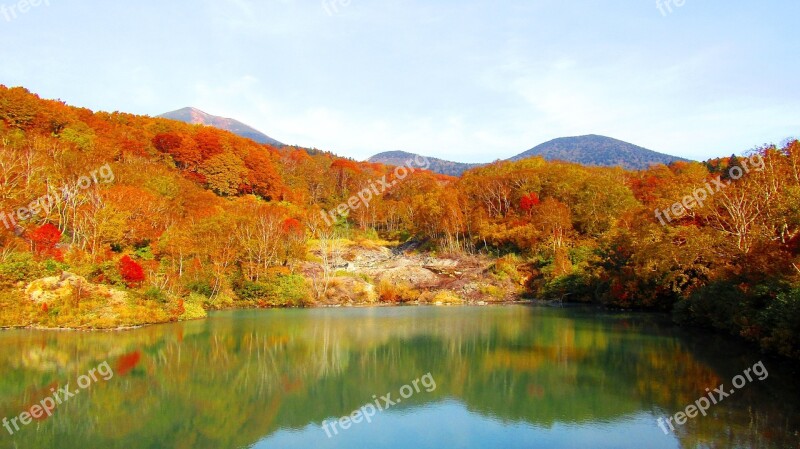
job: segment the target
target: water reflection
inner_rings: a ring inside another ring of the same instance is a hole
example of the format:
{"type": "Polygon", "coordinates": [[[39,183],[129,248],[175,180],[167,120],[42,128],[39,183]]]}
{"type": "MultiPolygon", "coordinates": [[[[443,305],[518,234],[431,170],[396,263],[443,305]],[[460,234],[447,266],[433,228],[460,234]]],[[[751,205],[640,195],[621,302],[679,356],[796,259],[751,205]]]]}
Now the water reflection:
{"type": "Polygon", "coordinates": [[[0,333],[0,417],[14,417],[40,398],[49,385],[71,382],[105,360],[115,367],[115,377],[58,408],[53,418],[32,424],[13,437],[0,434],[0,447],[118,448],[371,447],[453,447],[774,448],[797,447],[797,394],[792,376],[777,363],[764,360],[770,374],[767,380],[749,385],[712,409],[708,417],[691,420],[674,435],[664,436],[654,418],[676,413],[695,401],[708,388],[726,382],[761,358],[756,354],[746,354],[720,339],[682,334],[655,316],[605,314],[583,309],[549,309],[516,306],[481,308],[397,308],[223,312],[205,321],[158,326],[124,333],[64,333],[13,331],[0,333]],[[438,385],[433,393],[418,394],[372,420],[328,440],[320,422],[347,415],[376,396],[391,392],[430,371],[438,385]]]}

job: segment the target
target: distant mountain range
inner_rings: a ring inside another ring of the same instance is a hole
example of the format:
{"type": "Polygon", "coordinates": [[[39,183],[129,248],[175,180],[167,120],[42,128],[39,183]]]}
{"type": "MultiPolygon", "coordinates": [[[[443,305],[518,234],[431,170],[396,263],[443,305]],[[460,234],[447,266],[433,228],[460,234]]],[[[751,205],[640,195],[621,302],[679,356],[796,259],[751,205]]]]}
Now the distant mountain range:
{"type": "MultiPolygon", "coordinates": [[[[466,171],[473,168],[478,167],[485,164],[472,164],[449,161],[436,158],[428,157],[429,165],[427,169],[436,173],[458,177],[466,171]]],[[[401,166],[406,165],[407,161],[412,160],[416,157],[420,157],[415,154],[402,151],[390,151],[377,154],[369,159],[369,162],[373,162],[396,166],[401,166]]]]}
{"type": "MultiPolygon", "coordinates": [[[[537,146],[507,160],[515,161],[538,156],[550,161],[558,160],[586,165],[605,166],[617,166],[632,170],[641,170],[655,164],[667,164],[685,159],[657,152],[620,140],[598,135],[581,136],[558,138],[537,146]]],[[[215,116],[192,107],[188,107],[163,114],[158,117],[170,119],[192,124],[201,124],[225,130],[257,142],[280,147],[284,144],[249,126],[234,119],[215,116]]],[[[464,163],[428,157],[429,169],[434,172],[457,177],[468,170],[486,164],[464,163]]],[[[390,151],[373,155],[368,161],[390,165],[401,166],[418,155],[402,151],[390,151]]]]}
{"type": "MultiPolygon", "coordinates": [[[[569,137],[555,139],[537,146],[507,160],[516,161],[532,157],[540,156],[549,161],[558,160],[586,165],[605,166],[617,166],[632,170],[641,170],[655,164],[668,164],[678,161],[688,161],[685,159],[660,153],[613,138],[596,135],[569,137]]],[[[454,176],[459,176],[469,169],[485,164],[471,164],[455,162],[432,158],[427,158],[431,163],[429,169],[434,172],[454,176]]],[[[415,154],[399,151],[379,153],[368,160],[391,165],[402,165],[407,160],[416,156],[415,154]]]]}
{"type": "Polygon", "coordinates": [[[158,117],[165,118],[191,124],[200,124],[214,127],[231,132],[238,135],[255,141],[259,143],[267,144],[280,147],[285,145],[284,144],[249,126],[234,119],[221,117],[212,115],[198,109],[191,107],[188,107],[159,115],[158,117]]]}
{"type": "Polygon", "coordinates": [[[568,137],[555,139],[537,146],[508,160],[515,161],[531,157],[540,156],[547,160],[559,160],[578,163],[584,165],[607,166],[617,166],[633,170],[645,169],[654,164],[668,164],[678,161],[688,161],[685,159],[660,153],[613,138],[596,135],[585,135],[587,136],[568,137]]]}

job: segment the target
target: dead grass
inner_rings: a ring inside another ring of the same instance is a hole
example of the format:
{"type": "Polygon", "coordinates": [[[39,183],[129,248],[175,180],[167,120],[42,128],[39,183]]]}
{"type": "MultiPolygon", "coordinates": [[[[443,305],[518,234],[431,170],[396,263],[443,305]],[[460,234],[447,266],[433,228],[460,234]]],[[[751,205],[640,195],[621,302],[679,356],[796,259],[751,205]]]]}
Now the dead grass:
{"type": "Polygon", "coordinates": [[[420,303],[425,303],[441,305],[462,304],[464,303],[464,299],[457,295],[453,292],[448,290],[442,290],[438,291],[424,292],[419,299],[420,303]]]}
{"type": "Polygon", "coordinates": [[[404,303],[416,301],[419,299],[422,293],[407,283],[393,283],[387,279],[383,279],[380,283],[378,289],[378,296],[382,302],[393,303],[404,303]]]}

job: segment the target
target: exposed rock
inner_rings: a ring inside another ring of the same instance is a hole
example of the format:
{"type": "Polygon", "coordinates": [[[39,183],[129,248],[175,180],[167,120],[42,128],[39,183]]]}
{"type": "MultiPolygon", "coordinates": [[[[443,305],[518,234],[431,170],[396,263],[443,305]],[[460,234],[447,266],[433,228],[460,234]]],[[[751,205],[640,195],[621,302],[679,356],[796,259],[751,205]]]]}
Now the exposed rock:
{"type": "Polygon", "coordinates": [[[457,261],[450,259],[436,259],[428,258],[422,267],[437,274],[454,277],[464,274],[458,270],[459,264],[457,261]]]}
{"type": "Polygon", "coordinates": [[[386,280],[396,285],[401,284],[410,284],[417,288],[428,288],[436,286],[439,282],[439,278],[433,272],[417,266],[408,265],[382,270],[375,276],[377,283],[386,280]]]}
{"type": "MultiPolygon", "coordinates": [[[[420,245],[407,243],[393,249],[355,244],[347,245],[331,255],[331,274],[333,279],[340,280],[338,287],[328,294],[323,303],[345,302],[364,302],[365,290],[371,291],[369,285],[379,286],[383,281],[398,286],[406,286],[428,293],[418,302],[450,304],[464,302],[474,302],[492,303],[518,299],[522,288],[508,279],[502,279],[491,274],[492,260],[485,256],[473,256],[463,255],[438,258],[427,254],[420,254],[413,251],[420,245]],[[363,280],[368,285],[351,285],[353,281],[341,281],[342,276],[335,276],[337,271],[346,271],[349,277],[363,280]]],[[[321,260],[302,264],[301,271],[307,277],[314,279],[322,277],[321,255],[318,249],[312,249],[312,254],[321,260]]],[[[367,297],[373,297],[370,292],[367,297]]]]}
{"type": "Polygon", "coordinates": [[[57,301],[61,302],[85,295],[101,295],[110,298],[110,303],[113,304],[124,302],[127,298],[127,293],[115,289],[100,285],[92,284],[83,277],[64,271],[61,276],[53,277],[49,277],[36,280],[30,283],[25,290],[26,295],[33,301],[39,304],[44,303],[51,303],[57,301]]]}

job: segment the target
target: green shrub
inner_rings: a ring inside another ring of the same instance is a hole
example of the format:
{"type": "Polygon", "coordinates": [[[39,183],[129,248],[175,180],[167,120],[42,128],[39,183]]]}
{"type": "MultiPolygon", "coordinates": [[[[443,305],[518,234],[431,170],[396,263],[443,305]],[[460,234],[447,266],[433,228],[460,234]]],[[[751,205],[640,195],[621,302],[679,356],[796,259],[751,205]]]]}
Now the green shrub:
{"type": "Polygon", "coordinates": [[[138,259],[147,261],[151,261],[155,259],[151,246],[149,245],[138,248],[134,252],[138,259]]]}
{"type": "Polygon", "coordinates": [[[568,252],[570,260],[573,265],[579,265],[586,262],[590,260],[593,255],[595,254],[595,250],[593,248],[586,246],[578,246],[573,248],[570,248],[568,252]]]}
{"type": "Polygon", "coordinates": [[[735,317],[741,313],[744,293],[736,286],[728,282],[715,282],[693,293],[688,299],[679,301],[675,305],[673,311],[673,318],[680,324],[713,328],[727,331],[735,334],[738,333],[738,326],[735,322],[735,317]]]}
{"type": "Polygon", "coordinates": [[[193,302],[189,301],[184,301],[184,312],[179,318],[179,320],[183,321],[199,319],[205,318],[207,316],[207,312],[200,303],[193,302]]]}
{"type": "Polygon", "coordinates": [[[202,295],[195,293],[190,293],[188,297],[185,298],[185,303],[189,303],[203,305],[208,299],[208,298],[202,295]]]}
{"type": "Polygon", "coordinates": [[[206,308],[211,309],[223,309],[231,307],[234,303],[234,299],[228,294],[223,292],[217,294],[212,297],[207,297],[200,295],[203,299],[203,304],[206,308]]]}
{"type": "Polygon", "coordinates": [[[789,357],[800,358],[800,287],[789,291],[780,293],[770,302],[765,310],[761,313],[759,325],[761,332],[767,331],[769,335],[763,336],[761,342],[764,347],[778,352],[789,357]]]}
{"type": "Polygon", "coordinates": [[[35,261],[34,256],[29,253],[12,253],[4,262],[0,263],[0,288],[8,288],[12,287],[19,282],[26,282],[43,276],[44,272],[39,263],[35,261]]]}
{"type": "Polygon", "coordinates": [[[152,286],[147,289],[143,293],[146,299],[153,301],[156,301],[160,303],[164,303],[168,302],[168,297],[159,287],[152,286]]]}
{"type": "Polygon", "coordinates": [[[274,298],[278,299],[278,303],[282,305],[300,306],[306,304],[310,297],[310,293],[305,278],[299,275],[277,275],[267,282],[268,294],[274,298]]]}
{"type": "Polygon", "coordinates": [[[266,278],[260,282],[245,281],[239,282],[234,291],[239,298],[246,301],[252,301],[261,302],[275,306],[301,306],[306,304],[311,296],[307,286],[305,278],[299,275],[295,275],[277,274],[266,278]]]}
{"type": "Polygon", "coordinates": [[[593,295],[590,279],[583,272],[577,272],[563,276],[560,276],[544,283],[539,293],[542,299],[562,299],[567,302],[583,301],[592,301],[593,295]]]}
{"type": "Polygon", "coordinates": [[[214,294],[214,289],[209,281],[205,280],[195,280],[197,281],[192,281],[186,284],[186,289],[190,292],[199,294],[209,298],[214,294]]]}
{"type": "Polygon", "coordinates": [[[69,271],[70,268],[68,264],[54,260],[55,259],[48,259],[42,263],[42,269],[45,275],[50,276],[60,275],[64,271],[69,271]]]}
{"type": "Polygon", "coordinates": [[[88,268],[88,272],[81,270],[77,274],[85,275],[88,280],[94,283],[99,283],[123,287],[127,286],[117,268],[117,264],[113,261],[107,261],[102,263],[93,265],[88,268]]]}
{"type": "Polygon", "coordinates": [[[674,306],[673,315],[677,322],[684,325],[708,327],[725,331],[759,344],[764,349],[794,358],[800,358],[800,288],[792,288],[784,282],[766,279],[761,283],[744,289],[732,281],[722,281],[711,284],[697,291],[685,300],[678,301],[674,306]]]}
{"type": "Polygon", "coordinates": [[[263,284],[250,281],[242,281],[236,286],[234,290],[237,296],[242,300],[253,301],[263,299],[267,296],[267,287],[263,284]]]}
{"type": "Polygon", "coordinates": [[[519,257],[513,254],[510,254],[497,259],[491,270],[494,276],[499,280],[504,280],[508,279],[515,283],[521,282],[522,277],[517,268],[519,264],[519,257]]]}

